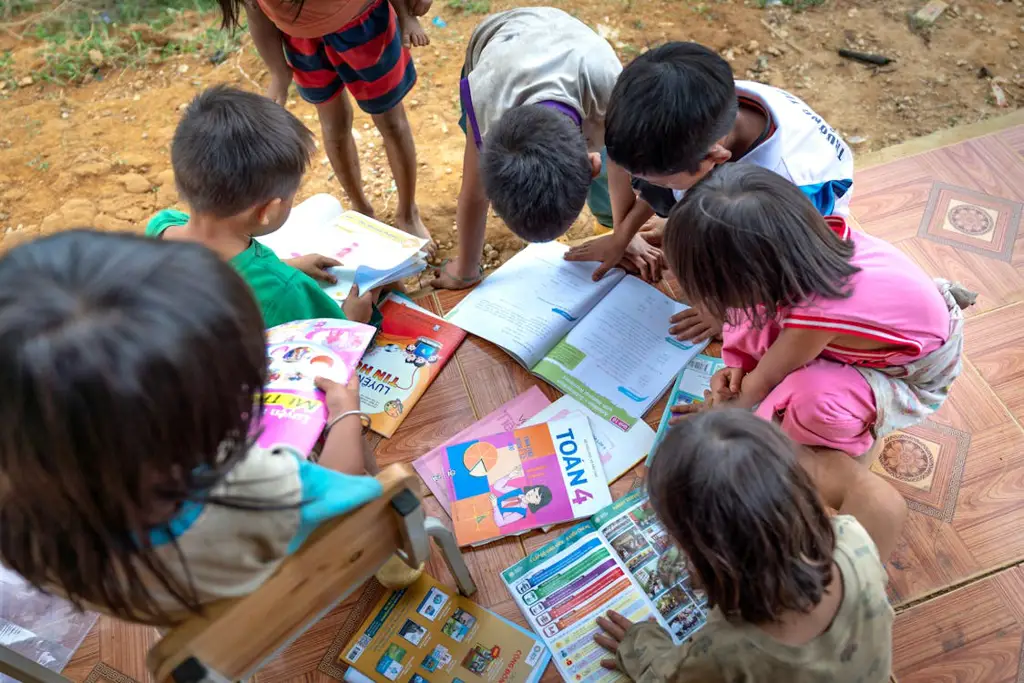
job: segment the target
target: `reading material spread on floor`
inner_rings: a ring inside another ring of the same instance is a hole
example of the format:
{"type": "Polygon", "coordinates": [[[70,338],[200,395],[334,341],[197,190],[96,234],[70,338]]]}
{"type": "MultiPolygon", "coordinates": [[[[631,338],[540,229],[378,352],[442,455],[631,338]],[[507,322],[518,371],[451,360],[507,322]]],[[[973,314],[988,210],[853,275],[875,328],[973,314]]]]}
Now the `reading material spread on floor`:
{"type": "Polygon", "coordinates": [[[670,393],[652,445],[647,456],[648,465],[669,428],[669,421],[672,415],[670,406],[682,404],[702,403],[704,399],[704,391],[710,389],[711,377],[720,369],[726,366],[723,359],[700,354],[689,362],[677,378],[670,393]]]}
{"type": "Polygon", "coordinates": [[[344,383],[350,379],[376,331],[369,325],[338,319],[314,319],[283,324],[267,330],[267,348],[269,363],[268,380],[264,390],[264,412],[256,444],[267,449],[286,444],[304,455],[310,452],[323,430],[328,415],[322,393],[314,386],[314,379],[319,375],[344,383]]]}
{"type": "Polygon", "coordinates": [[[621,674],[601,668],[600,661],[610,655],[592,640],[600,630],[595,619],[613,609],[635,622],[653,618],[669,632],[677,645],[706,622],[706,596],[692,587],[687,564],[650,508],[644,491],[638,488],[502,572],[502,578],[527,620],[551,650],[554,663],[566,681],[589,683],[630,680],[621,674]]]}
{"type": "Polygon", "coordinates": [[[447,481],[454,532],[460,545],[478,544],[504,536],[589,516],[611,502],[611,497],[587,418],[580,415],[491,435],[445,448],[445,468],[450,476],[447,481]]]}
{"type": "Polygon", "coordinates": [[[425,574],[408,588],[387,592],[375,606],[340,655],[339,661],[350,665],[343,679],[352,683],[424,683],[488,681],[500,681],[508,683],[533,683],[540,680],[550,659],[549,651],[534,635],[463,597],[425,574]]]}
{"type": "Polygon", "coordinates": [[[534,243],[526,247],[488,277],[446,316],[452,323],[503,348],[529,370],[587,406],[593,413],[624,431],[632,427],[666,390],[673,376],[706,345],[677,341],[668,332],[670,316],[687,308],[641,280],[616,269],[596,283],[591,278],[597,264],[564,261],[565,246],[557,243],[534,243]]]}
{"type": "Polygon", "coordinates": [[[294,208],[289,218],[279,230],[257,239],[284,260],[308,254],[318,254],[339,260],[342,265],[328,269],[337,279],[337,283],[323,288],[340,303],[349,295],[352,285],[358,285],[360,295],[376,287],[395,282],[420,272],[426,268],[425,247],[429,240],[409,234],[353,211],[344,211],[336,198],[326,194],[318,194],[306,200],[294,208]]]}
{"type": "Polygon", "coordinates": [[[409,412],[454,353],[457,347],[466,336],[464,331],[411,303],[407,304],[389,296],[380,308],[383,318],[380,331],[357,367],[361,377],[360,408],[371,417],[371,429],[386,437],[391,437],[409,412]]]}

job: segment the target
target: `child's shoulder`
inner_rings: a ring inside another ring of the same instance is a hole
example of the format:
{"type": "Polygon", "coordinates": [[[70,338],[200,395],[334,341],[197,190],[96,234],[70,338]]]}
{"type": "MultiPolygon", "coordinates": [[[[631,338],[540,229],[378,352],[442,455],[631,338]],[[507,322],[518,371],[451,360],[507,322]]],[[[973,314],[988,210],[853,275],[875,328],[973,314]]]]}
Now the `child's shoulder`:
{"type": "Polygon", "coordinates": [[[248,249],[231,260],[231,264],[248,283],[263,312],[265,325],[269,327],[293,321],[314,318],[345,318],[342,309],[311,277],[277,257],[271,250],[254,240],[248,249]]]}
{"type": "Polygon", "coordinates": [[[160,237],[168,228],[187,224],[189,220],[189,215],[181,211],[173,209],[164,209],[155,214],[148,222],[144,234],[149,237],[160,237]]]}

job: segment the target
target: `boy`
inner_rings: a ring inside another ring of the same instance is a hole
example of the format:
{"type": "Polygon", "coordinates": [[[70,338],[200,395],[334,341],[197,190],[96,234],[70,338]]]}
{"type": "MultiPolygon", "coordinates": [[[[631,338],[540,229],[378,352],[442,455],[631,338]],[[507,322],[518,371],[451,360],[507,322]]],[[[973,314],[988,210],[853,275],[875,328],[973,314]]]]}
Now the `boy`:
{"type": "MultiPolygon", "coordinates": [[[[376,214],[363,190],[359,161],[352,130],[353,111],[345,90],[349,90],[363,111],[370,115],[382,137],[399,195],[394,223],[401,229],[421,237],[430,238],[415,201],[417,163],[414,142],[402,100],[415,84],[416,72],[408,49],[404,46],[398,16],[387,0],[220,0],[225,26],[237,27],[240,4],[244,4],[254,44],[271,74],[267,96],[283,106],[293,74],[302,98],[316,106],[326,154],[354,210],[371,217],[376,214]]],[[[427,3],[419,2],[408,5],[402,17],[410,26],[417,11],[426,11],[427,3]]]]}
{"type": "MultiPolygon", "coordinates": [[[[561,10],[545,7],[514,9],[487,17],[474,31],[467,48],[460,89],[463,116],[459,123],[466,135],[462,184],[458,200],[456,222],[459,235],[459,253],[454,262],[443,264],[433,284],[438,287],[459,289],[473,285],[481,278],[480,264],[489,203],[515,234],[530,242],[551,240],[565,233],[587,202],[602,224],[613,225],[607,185],[612,179],[612,168],[604,179],[600,152],[604,142],[605,110],[621,65],[611,46],[587,26],[561,10]]],[[[628,177],[617,174],[628,190],[628,177]]]]}
{"type": "Polygon", "coordinates": [[[191,215],[172,210],[160,211],[147,225],[146,236],[203,243],[232,265],[250,286],[260,306],[266,327],[308,318],[338,318],[369,322],[372,313],[371,292],[361,297],[350,295],[342,309],[313,279],[332,281],[333,277],[323,269],[340,264],[332,259],[314,254],[282,262],[271,250],[251,238],[269,234],[281,227],[289,215],[294,197],[314,149],[311,132],[295,117],[279,105],[262,96],[224,86],[215,86],[198,95],[186,110],[176,130],[170,151],[178,191],[189,207],[191,215]]]}
{"type": "MultiPolygon", "coordinates": [[[[631,190],[614,199],[627,206],[625,220],[616,222],[614,233],[575,247],[566,256],[570,260],[603,262],[593,275],[597,280],[618,263],[642,225],[655,214],[652,203],[664,216],[685,191],[720,164],[729,162],[757,164],[781,175],[800,187],[823,215],[847,215],[852,190],[853,154],[847,145],[826,122],[798,98],[780,89],[748,81],[735,82],[730,65],[716,53],[696,43],[672,42],[643,54],[625,68],[612,93],[607,113],[606,138],[608,158],[633,176],[641,192],[638,200],[631,190]]],[[[709,321],[700,322],[694,308],[676,318],[671,332],[681,339],[703,339],[719,326],[709,321]]],[[[660,243],[660,228],[644,234],[654,244],[660,243]]]]}

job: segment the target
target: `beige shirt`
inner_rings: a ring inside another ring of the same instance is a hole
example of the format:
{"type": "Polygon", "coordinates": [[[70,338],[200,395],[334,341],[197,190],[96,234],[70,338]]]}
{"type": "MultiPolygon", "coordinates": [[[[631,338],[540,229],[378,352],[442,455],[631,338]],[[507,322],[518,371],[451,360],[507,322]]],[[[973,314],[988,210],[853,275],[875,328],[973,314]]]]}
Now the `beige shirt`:
{"type": "Polygon", "coordinates": [[[619,666],[635,681],[646,683],[660,681],[714,683],[887,683],[891,671],[893,611],[885,595],[887,577],[875,546],[863,527],[852,516],[836,516],[833,521],[837,543],[834,559],[843,579],[843,599],[832,623],[826,631],[802,646],[791,646],[779,642],[754,625],[730,623],[717,608],[710,613],[707,625],[680,647],[674,646],[668,634],[654,622],[637,623],[629,630],[618,651],[619,666]]]}

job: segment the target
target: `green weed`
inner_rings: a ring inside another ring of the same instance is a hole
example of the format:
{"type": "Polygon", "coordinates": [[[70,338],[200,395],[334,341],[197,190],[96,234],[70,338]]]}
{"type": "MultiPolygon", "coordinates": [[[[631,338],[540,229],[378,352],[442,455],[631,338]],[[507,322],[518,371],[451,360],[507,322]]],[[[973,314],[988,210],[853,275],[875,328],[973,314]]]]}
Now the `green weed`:
{"type": "Polygon", "coordinates": [[[490,0],[447,0],[447,6],[452,9],[458,10],[464,13],[475,14],[486,14],[490,12],[490,0]]]}
{"type": "MultiPolygon", "coordinates": [[[[826,0],[780,0],[780,4],[791,8],[796,11],[802,11],[806,9],[824,4],[826,0]]],[[[767,5],[766,0],[758,0],[758,5],[763,8],[767,5]]]]}

